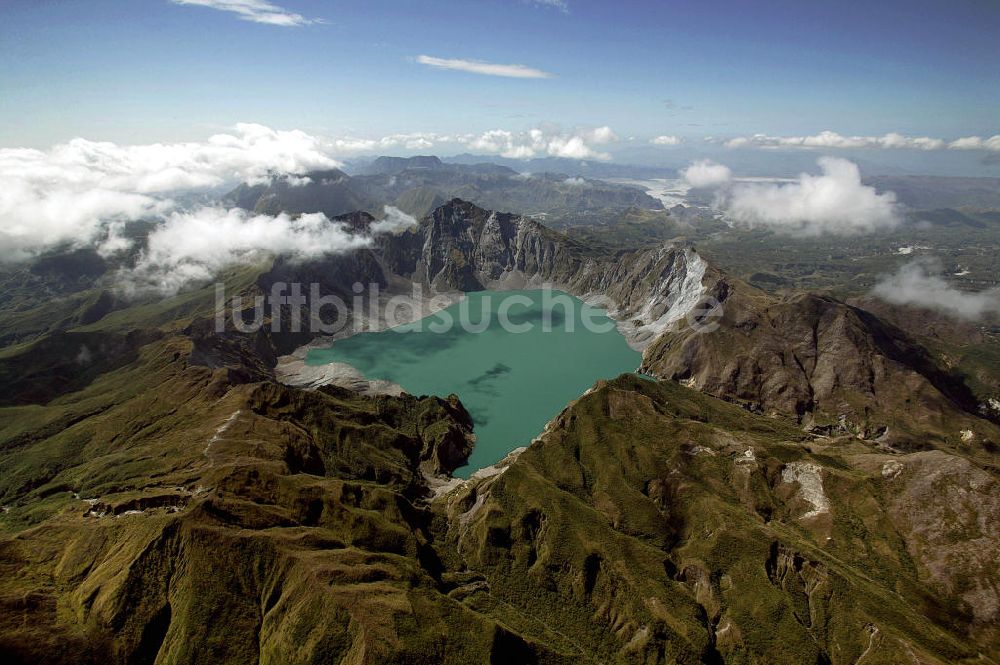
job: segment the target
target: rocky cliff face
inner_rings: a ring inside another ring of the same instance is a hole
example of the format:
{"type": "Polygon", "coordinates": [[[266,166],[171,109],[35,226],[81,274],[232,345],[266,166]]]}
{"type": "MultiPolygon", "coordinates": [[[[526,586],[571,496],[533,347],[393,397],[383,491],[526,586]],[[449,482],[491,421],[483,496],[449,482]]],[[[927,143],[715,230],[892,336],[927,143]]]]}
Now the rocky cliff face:
{"type": "Polygon", "coordinates": [[[670,246],[609,255],[596,252],[524,216],[487,211],[467,202],[456,199],[434,211],[418,232],[423,236],[420,269],[416,273],[426,277],[430,284],[453,289],[460,286],[447,280],[448,275],[461,274],[480,288],[491,288],[513,283],[558,285],[583,295],[599,293],[609,296],[626,309],[640,309],[657,296],[668,296],[686,278],[687,262],[693,262],[692,272],[701,272],[693,278],[699,283],[704,275],[704,263],[692,252],[670,246]]]}
{"type": "Polygon", "coordinates": [[[692,312],[706,292],[705,285],[718,277],[692,249],[670,245],[609,255],[596,252],[524,216],[487,211],[458,198],[439,208],[416,229],[380,239],[375,253],[384,269],[407,282],[418,282],[437,292],[536,287],[547,285],[586,299],[601,298],[622,323],[623,331],[640,349],[692,312]]]}

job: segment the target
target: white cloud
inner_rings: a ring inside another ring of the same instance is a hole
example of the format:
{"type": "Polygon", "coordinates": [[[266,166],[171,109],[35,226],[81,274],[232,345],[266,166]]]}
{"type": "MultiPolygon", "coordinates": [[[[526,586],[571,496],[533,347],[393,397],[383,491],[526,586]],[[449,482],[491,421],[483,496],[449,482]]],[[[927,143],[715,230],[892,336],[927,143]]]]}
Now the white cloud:
{"type": "Polygon", "coordinates": [[[0,190],[0,260],[17,261],[29,257],[42,249],[64,243],[87,244],[101,237],[104,223],[136,219],[158,214],[169,208],[171,203],[140,194],[123,192],[100,187],[78,188],[71,187],[36,189],[33,184],[22,179],[4,179],[4,185],[0,190]]]}
{"type": "Polygon", "coordinates": [[[340,163],[328,156],[325,141],[297,130],[281,131],[254,124],[238,124],[232,133],[214,135],[204,142],[126,146],[108,142],[96,142],[78,138],[47,150],[0,149],[0,239],[0,259],[16,260],[61,243],[84,245],[103,240],[111,222],[161,216],[175,207],[169,196],[184,190],[210,188],[241,181],[261,182],[271,173],[301,174],[311,170],[337,167],[340,163]]]}
{"type": "Polygon", "coordinates": [[[569,13],[569,4],[564,0],[526,0],[529,2],[536,5],[554,8],[564,13],[569,13]]]}
{"type": "Polygon", "coordinates": [[[602,126],[583,133],[583,136],[588,140],[597,144],[605,144],[617,141],[618,137],[609,126],[602,126]]]}
{"type": "Polygon", "coordinates": [[[334,146],[337,151],[343,153],[365,152],[375,150],[379,144],[378,140],[352,137],[343,137],[334,140],[334,146]]]}
{"type": "Polygon", "coordinates": [[[984,150],[1000,152],[1000,134],[985,138],[977,136],[973,136],[960,138],[950,143],[948,148],[956,150],[984,150]]]}
{"type": "Polygon", "coordinates": [[[309,258],[361,248],[371,245],[371,236],[353,234],[345,224],[333,222],[321,213],[305,214],[293,219],[285,213],[274,216],[252,214],[242,210],[208,207],[190,212],[174,212],[150,233],[146,247],[141,253],[135,267],[119,274],[120,284],[128,292],[155,292],[166,295],[175,293],[189,283],[211,279],[218,271],[230,266],[262,260],[266,256],[283,255],[295,258],[309,258]]]}
{"type": "Polygon", "coordinates": [[[431,132],[414,132],[393,134],[377,138],[341,137],[333,140],[331,144],[336,153],[361,153],[402,148],[409,150],[429,150],[440,144],[459,144],[471,139],[472,135],[455,135],[439,134],[431,132]]]}
{"type": "Polygon", "coordinates": [[[690,186],[699,188],[719,186],[728,183],[732,177],[731,171],[727,166],[719,164],[706,159],[693,162],[690,166],[679,173],[690,186]]]}
{"type": "Polygon", "coordinates": [[[894,132],[877,139],[876,146],[888,149],[908,149],[931,150],[938,150],[946,147],[946,142],[940,139],[927,137],[907,137],[894,132]]]}
{"type": "Polygon", "coordinates": [[[1000,289],[992,289],[979,292],[970,292],[962,291],[952,286],[940,276],[941,268],[940,263],[918,260],[905,265],[896,273],[880,280],[873,289],[873,294],[890,304],[911,305],[939,310],[956,317],[969,320],[982,319],[987,313],[1000,313],[1000,289]]]}
{"type": "Polygon", "coordinates": [[[396,233],[418,225],[418,221],[412,216],[405,213],[399,209],[393,206],[385,205],[383,209],[386,217],[373,223],[368,227],[373,234],[392,233],[396,233]]]}
{"type": "Polygon", "coordinates": [[[672,135],[662,135],[654,138],[650,141],[653,145],[666,146],[675,146],[680,144],[681,142],[680,138],[672,135]]]}
{"type": "Polygon", "coordinates": [[[1000,135],[986,138],[975,136],[962,138],[949,142],[943,139],[928,137],[912,137],[893,132],[880,136],[845,136],[833,131],[824,131],[815,135],[782,137],[759,134],[747,137],[738,137],[728,140],[725,145],[731,148],[743,148],[747,147],[768,148],[867,149],[894,149],[933,150],[952,149],[1000,151],[1000,135]]]}
{"type": "Polygon", "coordinates": [[[342,137],[332,140],[331,145],[336,153],[368,153],[398,149],[429,151],[442,146],[458,146],[471,151],[498,155],[513,159],[529,159],[537,157],[550,156],[588,160],[609,160],[612,156],[596,148],[617,141],[618,137],[610,127],[604,126],[590,129],[567,132],[549,126],[518,132],[501,129],[490,130],[477,134],[443,134],[424,132],[393,134],[377,138],[342,137]]]}
{"type": "Polygon", "coordinates": [[[535,155],[535,151],[521,142],[519,146],[515,141],[515,133],[505,130],[489,130],[471,140],[468,145],[470,149],[490,153],[498,153],[506,157],[525,159],[535,155]]]}
{"type": "Polygon", "coordinates": [[[56,246],[95,246],[105,253],[114,253],[130,246],[122,235],[122,222],[139,219],[161,219],[180,208],[174,200],[183,192],[226,187],[240,182],[261,183],[280,173],[292,187],[309,183],[307,172],[341,167],[332,154],[400,149],[428,151],[440,145],[461,146],[465,149],[523,159],[545,156],[598,160],[611,159],[598,148],[618,139],[608,126],[568,132],[549,127],[520,132],[494,130],[480,134],[399,133],[374,139],[352,138],[327,139],[297,130],[284,131],[246,122],[201,142],[124,145],[78,138],[45,150],[0,148],[0,261],[21,260],[56,246]]]}
{"type": "Polygon", "coordinates": [[[737,183],[721,195],[719,203],[732,221],[749,226],[764,226],[787,232],[808,235],[819,235],[825,233],[848,235],[894,228],[900,223],[895,194],[891,192],[879,193],[873,188],[862,184],[858,166],[847,160],[829,157],[818,159],[823,175],[801,174],[797,181],[785,184],[771,183],[737,183]]]}
{"type": "Polygon", "coordinates": [[[127,219],[120,219],[109,222],[107,226],[106,235],[97,245],[96,250],[102,257],[107,258],[123,252],[134,246],[134,240],[125,235],[126,225],[127,219]]]}
{"type": "Polygon", "coordinates": [[[461,71],[485,75],[516,78],[526,78],[539,79],[552,78],[552,74],[538,69],[518,64],[498,64],[475,60],[441,58],[425,55],[420,55],[415,58],[418,63],[436,68],[461,71]]]}
{"type": "Polygon", "coordinates": [[[174,4],[206,7],[237,14],[242,20],[258,23],[286,27],[297,27],[323,22],[317,19],[310,19],[264,0],[171,0],[174,4]]]}
{"type": "Polygon", "coordinates": [[[450,143],[455,141],[455,137],[433,133],[413,132],[415,133],[401,133],[384,136],[378,140],[378,147],[385,149],[390,149],[400,147],[410,150],[423,150],[431,148],[440,143],[450,143]]]}
{"type": "Polygon", "coordinates": [[[610,159],[610,154],[594,151],[588,143],[587,138],[577,135],[565,137],[559,136],[549,139],[547,151],[551,156],[573,159],[610,159]]]}
{"type": "Polygon", "coordinates": [[[580,177],[569,177],[564,180],[564,184],[573,187],[588,187],[588,182],[584,178],[580,177]]]}
{"type": "Polygon", "coordinates": [[[538,128],[523,132],[513,132],[505,130],[490,130],[477,136],[461,137],[461,141],[470,150],[494,154],[513,159],[529,159],[542,156],[547,156],[586,160],[609,160],[611,156],[594,148],[616,141],[617,137],[610,127],[604,126],[598,128],[568,133],[538,128]]]}

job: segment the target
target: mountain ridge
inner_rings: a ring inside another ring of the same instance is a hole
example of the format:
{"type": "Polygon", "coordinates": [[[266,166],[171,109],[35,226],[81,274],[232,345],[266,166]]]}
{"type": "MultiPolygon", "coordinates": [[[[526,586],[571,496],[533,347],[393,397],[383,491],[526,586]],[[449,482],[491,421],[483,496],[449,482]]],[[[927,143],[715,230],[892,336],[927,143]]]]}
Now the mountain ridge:
{"type": "Polygon", "coordinates": [[[384,205],[391,205],[419,218],[431,213],[439,204],[456,197],[470,200],[485,208],[529,211],[536,215],[564,219],[624,210],[632,206],[653,210],[663,210],[662,203],[637,187],[611,184],[598,180],[574,179],[560,173],[522,174],[505,166],[490,164],[462,164],[446,163],[433,156],[406,158],[380,157],[353,176],[337,169],[303,174],[295,178],[274,177],[267,183],[239,186],[223,198],[232,205],[260,213],[275,214],[280,211],[292,213],[322,212],[332,217],[362,209],[380,215],[384,205]]]}

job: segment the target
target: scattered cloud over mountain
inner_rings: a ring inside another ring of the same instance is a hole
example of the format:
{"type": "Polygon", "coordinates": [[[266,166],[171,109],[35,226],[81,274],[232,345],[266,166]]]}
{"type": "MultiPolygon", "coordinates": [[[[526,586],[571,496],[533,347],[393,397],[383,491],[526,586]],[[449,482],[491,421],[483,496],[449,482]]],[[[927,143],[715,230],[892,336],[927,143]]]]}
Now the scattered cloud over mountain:
{"type": "Polygon", "coordinates": [[[542,126],[523,131],[513,131],[502,129],[489,130],[481,133],[445,134],[422,132],[389,135],[377,138],[339,137],[330,142],[333,152],[340,154],[359,154],[400,149],[429,151],[435,149],[459,147],[468,151],[500,155],[512,159],[527,159],[548,156],[590,160],[608,160],[612,157],[598,148],[619,140],[614,131],[608,126],[566,132],[554,126],[542,126]]]}
{"type": "Polygon", "coordinates": [[[393,206],[385,205],[383,209],[385,217],[371,224],[369,228],[373,234],[392,233],[396,233],[418,225],[416,218],[393,206]]]}
{"type": "Polygon", "coordinates": [[[119,287],[128,295],[151,293],[173,295],[189,284],[208,280],[226,268],[249,264],[279,255],[296,259],[305,259],[346,252],[370,246],[374,235],[398,232],[417,225],[415,218],[392,206],[384,206],[385,217],[369,225],[369,234],[356,233],[343,223],[331,220],[321,213],[305,214],[295,217],[282,213],[275,216],[250,213],[245,210],[206,206],[192,211],[172,213],[152,231],[134,267],[123,269],[118,274],[119,287]]]}
{"type": "Polygon", "coordinates": [[[996,288],[978,292],[968,292],[957,289],[940,276],[942,270],[939,262],[927,260],[916,260],[901,267],[899,271],[880,280],[873,289],[873,294],[886,302],[902,305],[912,305],[939,310],[955,317],[970,320],[978,320],[991,313],[1000,313],[1000,289],[996,288]]]}
{"type": "Polygon", "coordinates": [[[706,159],[696,161],[680,172],[683,179],[693,187],[702,188],[719,186],[728,183],[732,177],[731,170],[726,166],[706,159]]]}
{"type": "Polygon", "coordinates": [[[943,139],[927,137],[910,137],[897,133],[890,133],[883,136],[845,136],[833,131],[824,131],[812,136],[791,136],[783,137],[758,134],[747,137],[736,137],[725,142],[726,146],[732,148],[754,147],[759,148],[808,148],[831,149],[901,149],[934,150],[950,149],[959,150],[979,150],[1000,151],[1000,135],[987,138],[975,136],[962,138],[949,142],[943,139]]]}
{"type": "Polygon", "coordinates": [[[145,195],[120,191],[98,186],[82,187],[66,186],[41,190],[25,179],[5,179],[4,187],[0,189],[0,261],[17,261],[31,256],[41,250],[64,243],[83,245],[98,239],[106,224],[157,215],[170,208],[171,204],[145,195]]]}
{"type": "Polygon", "coordinates": [[[177,207],[169,197],[181,191],[211,188],[234,182],[262,182],[271,173],[301,174],[311,170],[338,167],[324,140],[297,130],[281,131],[255,124],[238,124],[231,133],[218,134],[203,142],[125,146],[108,142],[96,142],[78,138],[45,151],[30,149],[0,149],[0,236],[0,260],[17,260],[52,246],[67,243],[83,246],[103,239],[109,224],[119,221],[161,216],[177,207]]]}
{"type": "Polygon", "coordinates": [[[726,143],[726,147],[791,147],[814,148],[902,148],[931,150],[943,148],[946,144],[943,140],[926,137],[907,137],[893,132],[881,137],[846,136],[830,131],[824,131],[812,136],[775,137],[759,134],[749,137],[741,137],[732,139],[726,143]]]}
{"type": "Polygon", "coordinates": [[[232,266],[262,260],[265,256],[281,254],[295,258],[310,258],[370,246],[371,236],[354,234],[345,224],[330,221],[323,213],[304,214],[294,219],[284,213],[276,216],[252,214],[242,210],[205,207],[195,211],[172,213],[149,234],[148,241],[134,268],[122,272],[119,276],[122,287],[128,292],[154,292],[165,295],[173,294],[189,283],[211,279],[219,271],[232,266]]]}
{"type": "Polygon", "coordinates": [[[513,132],[505,130],[490,130],[477,136],[462,137],[464,145],[470,150],[494,154],[513,159],[529,159],[540,156],[547,156],[586,160],[610,160],[612,156],[595,148],[617,141],[617,137],[610,127],[604,126],[594,129],[566,132],[537,128],[524,132],[513,132]]]}
{"type": "Polygon", "coordinates": [[[99,246],[110,252],[124,241],[109,232],[115,225],[128,220],[159,219],[181,207],[174,201],[184,192],[217,188],[243,182],[257,184],[276,174],[285,175],[292,186],[308,184],[307,172],[342,166],[332,155],[381,152],[396,149],[428,151],[439,146],[459,146],[463,149],[521,159],[546,156],[595,160],[611,159],[600,147],[618,139],[609,126],[567,132],[551,126],[519,132],[493,130],[477,134],[399,133],[375,139],[321,137],[298,130],[282,131],[257,124],[241,123],[228,132],[214,135],[202,142],[125,145],[77,138],[46,150],[26,149],[0,149],[0,251],[0,261],[21,260],[58,245],[99,246]]]}
{"type": "Polygon", "coordinates": [[[240,19],[256,23],[286,27],[297,27],[324,22],[318,19],[310,19],[264,0],[169,0],[175,4],[205,7],[236,14],[240,19]]]}
{"type": "Polygon", "coordinates": [[[895,194],[891,192],[879,193],[873,188],[862,184],[859,170],[856,164],[841,158],[823,157],[817,161],[823,173],[819,175],[801,174],[794,183],[736,183],[720,194],[718,204],[733,222],[752,227],[768,227],[776,230],[804,235],[838,234],[847,235],[866,233],[894,228],[901,222],[895,194]]]}
{"type": "Polygon", "coordinates": [[[441,69],[453,70],[485,75],[515,78],[544,79],[551,78],[552,74],[538,69],[519,64],[498,64],[475,60],[446,58],[442,58],[425,55],[418,55],[415,60],[421,64],[441,69]]]}
{"type": "Polygon", "coordinates": [[[664,146],[675,146],[680,144],[681,140],[679,137],[670,135],[662,135],[654,138],[650,141],[653,145],[664,146]]]}

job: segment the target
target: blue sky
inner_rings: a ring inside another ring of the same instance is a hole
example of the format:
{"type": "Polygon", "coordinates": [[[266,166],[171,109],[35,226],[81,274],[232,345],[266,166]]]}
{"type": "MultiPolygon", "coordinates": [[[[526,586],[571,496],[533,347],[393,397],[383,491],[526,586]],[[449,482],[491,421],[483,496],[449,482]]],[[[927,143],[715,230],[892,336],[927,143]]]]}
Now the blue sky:
{"type": "Polygon", "coordinates": [[[395,132],[478,132],[498,128],[522,130],[548,122],[565,128],[611,126],[620,137],[680,136],[805,135],[829,129],[847,135],[879,136],[890,132],[947,139],[1000,132],[1000,3],[993,0],[879,0],[827,2],[720,0],[649,2],[566,1],[566,8],[525,0],[440,1],[275,0],[274,4],[316,22],[295,27],[253,23],[231,12],[158,0],[4,0],[0,12],[0,146],[43,147],[78,136],[120,142],[195,140],[241,121],[324,134],[376,137],[395,132]],[[418,55],[522,65],[551,73],[551,78],[509,78],[428,67],[414,60],[418,55]]]}

